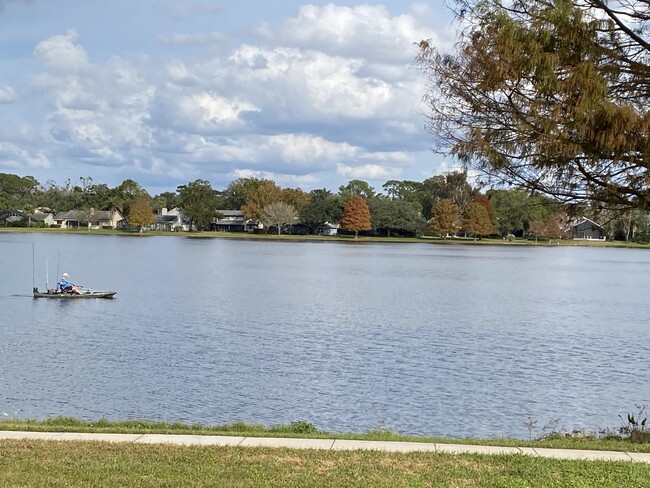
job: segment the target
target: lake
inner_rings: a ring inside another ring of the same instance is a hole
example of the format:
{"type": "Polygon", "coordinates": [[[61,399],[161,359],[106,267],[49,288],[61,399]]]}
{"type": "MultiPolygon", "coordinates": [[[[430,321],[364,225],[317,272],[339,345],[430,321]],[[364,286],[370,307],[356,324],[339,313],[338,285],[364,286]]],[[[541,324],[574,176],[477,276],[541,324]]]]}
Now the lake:
{"type": "Polygon", "coordinates": [[[580,247],[539,247],[329,242],[283,242],[193,238],[28,234],[0,234],[0,416],[28,419],[68,415],[90,420],[148,419],[212,425],[241,420],[270,426],[304,419],[323,431],[342,432],[387,428],[404,434],[488,437],[528,437],[527,419],[537,420],[536,433],[551,419],[564,429],[617,427],[623,424],[617,415],[635,412],[635,404],[650,404],[650,321],[647,295],[650,255],[648,250],[580,247]],[[43,290],[48,276],[51,288],[62,272],[69,272],[71,281],[92,288],[117,290],[115,300],[48,300],[31,298],[32,281],[43,290]]]}

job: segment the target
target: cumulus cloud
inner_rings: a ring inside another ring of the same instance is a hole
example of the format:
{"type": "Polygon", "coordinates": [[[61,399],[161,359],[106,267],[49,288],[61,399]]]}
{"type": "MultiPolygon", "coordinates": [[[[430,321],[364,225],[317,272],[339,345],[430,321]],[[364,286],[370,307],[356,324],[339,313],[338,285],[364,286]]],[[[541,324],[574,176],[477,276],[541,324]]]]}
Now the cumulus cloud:
{"type": "Polygon", "coordinates": [[[5,103],[3,104],[11,103],[17,100],[17,97],[12,87],[8,86],[1,87],[0,85],[0,103],[5,103]]]}
{"type": "Polygon", "coordinates": [[[359,166],[350,166],[342,164],[337,164],[337,173],[342,176],[353,179],[371,180],[376,179],[389,179],[397,177],[401,172],[401,168],[389,167],[376,164],[367,164],[359,166]]]}
{"type": "Polygon", "coordinates": [[[197,85],[200,83],[200,79],[189,71],[188,67],[180,60],[173,60],[165,67],[165,74],[170,83],[176,85],[197,85]]]}
{"type": "Polygon", "coordinates": [[[76,35],[72,30],[65,35],[53,36],[37,45],[33,55],[51,69],[32,78],[32,86],[48,97],[52,110],[45,120],[44,126],[50,139],[60,147],[67,147],[76,159],[86,161],[92,164],[106,164],[111,165],[130,164],[137,159],[137,152],[152,145],[152,129],[147,123],[149,119],[149,107],[156,89],[144,79],[149,73],[146,58],[130,60],[114,57],[101,64],[89,63],[84,47],[75,43],[76,35]]]}
{"type": "Polygon", "coordinates": [[[346,143],[335,143],[318,136],[303,134],[283,134],[269,137],[264,148],[279,156],[285,161],[290,164],[303,163],[312,164],[322,162],[331,162],[346,158],[353,157],[360,150],[346,143]]]}
{"type": "MultiPolygon", "coordinates": [[[[153,178],[162,175],[183,180],[217,176],[222,179],[247,175],[269,177],[287,185],[311,186],[338,178],[382,179],[395,178],[412,165],[411,150],[422,150],[421,127],[417,114],[424,83],[411,68],[410,38],[430,34],[413,12],[394,17],[382,6],[328,7],[304,6],[295,18],[285,21],[277,32],[265,31],[266,45],[241,44],[228,53],[176,58],[178,50],[166,50],[161,58],[151,59],[144,55],[114,56],[102,62],[93,61],[74,30],[50,37],[37,44],[33,52],[44,71],[31,79],[31,85],[47,102],[50,113],[41,120],[45,141],[68,159],[153,178]]],[[[159,41],[176,45],[221,42],[220,33],[162,36],[159,41]]],[[[16,96],[10,87],[0,88],[0,103],[16,96]]]]}
{"type": "Polygon", "coordinates": [[[393,17],[385,6],[365,4],[352,7],[337,6],[332,3],[324,6],[308,5],[302,6],[297,16],[287,20],[277,29],[267,24],[262,24],[258,29],[258,33],[270,42],[332,53],[346,57],[364,59],[379,60],[383,63],[411,63],[413,56],[413,43],[423,39],[438,38],[438,34],[427,25],[420,23],[422,17],[430,17],[424,5],[417,5],[414,12],[393,17]]]}
{"type": "Polygon", "coordinates": [[[20,147],[13,143],[7,142],[0,142],[0,167],[13,170],[22,168],[41,169],[50,167],[50,162],[47,157],[42,151],[30,152],[20,147]]]}
{"type": "Polygon", "coordinates": [[[260,111],[257,107],[246,100],[236,97],[228,98],[215,92],[187,87],[181,90],[159,90],[156,102],[155,113],[159,123],[164,123],[169,127],[203,136],[217,135],[231,132],[245,127],[246,123],[243,116],[248,113],[260,111]]]}
{"type": "Polygon", "coordinates": [[[88,66],[88,61],[86,52],[84,48],[74,42],[78,36],[75,30],[70,30],[64,35],[59,35],[51,37],[37,44],[34,50],[34,55],[41,60],[54,69],[66,72],[69,71],[79,71],[88,66]]]}
{"type": "Polygon", "coordinates": [[[257,97],[266,104],[276,105],[279,110],[275,112],[276,118],[332,120],[341,117],[353,119],[369,119],[379,117],[393,117],[397,114],[407,115],[404,108],[419,101],[420,96],[409,90],[413,85],[413,74],[404,73],[401,84],[388,82],[373,76],[363,76],[359,74],[362,64],[354,59],[332,56],[325,53],[287,48],[270,49],[256,46],[244,45],[235,50],[229,59],[231,76],[236,80],[238,87],[253,97],[257,97]]]}
{"type": "Polygon", "coordinates": [[[246,112],[259,111],[256,107],[248,102],[237,99],[230,100],[215,94],[205,92],[180,99],[179,107],[182,113],[189,118],[196,120],[199,125],[209,125],[214,124],[219,125],[236,123],[240,121],[240,114],[246,112]]]}

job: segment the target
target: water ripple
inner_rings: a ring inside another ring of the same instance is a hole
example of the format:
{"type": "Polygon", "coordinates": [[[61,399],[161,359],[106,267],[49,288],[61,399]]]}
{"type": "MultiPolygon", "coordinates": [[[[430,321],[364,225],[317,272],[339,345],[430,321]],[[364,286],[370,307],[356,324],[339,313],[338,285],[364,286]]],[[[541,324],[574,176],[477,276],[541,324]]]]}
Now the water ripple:
{"type": "Polygon", "coordinates": [[[303,418],[328,431],[365,431],[383,426],[411,434],[462,436],[529,436],[524,422],[529,416],[542,423],[557,418],[564,428],[618,426],[618,415],[633,410],[635,403],[650,403],[650,373],[644,367],[650,346],[644,291],[650,255],[635,250],[571,248],[504,248],[416,245],[345,246],[332,243],[265,243],[241,241],[51,236],[33,234],[43,262],[45,249],[64,249],[71,254],[65,268],[82,282],[118,290],[117,300],[45,301],[13,296],[17,289],[31,290],[31,248],[21,256],[0,255],[0,266],[17,280],[0,284],[3,311],[0,321],[0,412],[26,418],[66,415],[95,419],[102,416],[112,419],[137,418],[211,424],[237,421],[279,424],[303,418]]]}

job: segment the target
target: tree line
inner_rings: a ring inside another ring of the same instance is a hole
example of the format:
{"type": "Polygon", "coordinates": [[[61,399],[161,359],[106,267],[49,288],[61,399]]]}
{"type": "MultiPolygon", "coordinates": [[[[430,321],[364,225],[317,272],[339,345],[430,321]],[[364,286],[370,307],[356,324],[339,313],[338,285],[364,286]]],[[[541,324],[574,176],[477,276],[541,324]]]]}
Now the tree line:
{"type": "MultiPolygon", "coordinates": [[[[475,170],[488,186],[515,187],[546,195],[573,208],[594,210],[610,235],[619,239],[648,241],[648,211],[650,207],[650,93],[650,2],[634,0],[544,0],[513,1],[493,0],[450,0],[446,5],[452,10],[458,27],[457,40],[452,51],[430,39],[420,40],[415,60],[428,84],[424,94],[427,129],[432,133],[436,151],[457,158],[466,170],[475,170]]],[[[544,226],[539,223],[529,227],[538,230],[544,226]]]]}
{"type": "Polygon", "coordinates": [[[278,232],[288,224],[303,223],[312,234],[325,222],[337,224],[351,232],[390,236],[410,236],[430,233],[441,236],[461,234],[474,237],[503,236],[559,238],[567,215],[578,214],[602,221],[610,236],[647,242],[650,237],[647,211],[631,210],[624,214],[616,213],[605,215],[592,205],[567,205],[553,198],[516,189],[493,189],[483,192],[469,184],[466,173],[455,171],[431,177],[422,181],[388,180],[377,190],[364,180],[351,180],[334,192],[324,188],[306,192],[298,188],[281,188],[272,180],[256,178],[238,178],[222,190],[215,190],[208,181],[199,179],[180,186],[176,190],[151,195],[135,181],[128,179],[112,188],[89,177],[82,177],[74,183],[68,179],[62,186],[50,180],[43,186],[34,177],[0,173],[0,209],[15,209],[30,214],[37,208],[46,208],[55,213],[70,210],[96,211],[114,208],[120,210],[133,225],[142,227],[153,223],[164,208],[180,207],[194,228],[202,229],[220,217],[217,210],[241,210],[246,218],[257,220],[278,232]]]}

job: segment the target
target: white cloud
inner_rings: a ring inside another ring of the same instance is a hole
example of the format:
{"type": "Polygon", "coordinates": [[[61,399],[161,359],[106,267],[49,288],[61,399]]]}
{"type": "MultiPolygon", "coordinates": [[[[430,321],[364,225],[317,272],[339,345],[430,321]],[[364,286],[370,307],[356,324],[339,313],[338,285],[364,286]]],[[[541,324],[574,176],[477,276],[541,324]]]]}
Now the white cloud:
{"type": "Polygon", "coordinates": [[[438,38],[437,33],[431,29],[430,25],[421,23],[423,17],[428,20],[433,16],[431,10],[420,4],[414,7],[414,12],[393,17],[385,6],[365,4],[352,7],[338,6],[330,3],[324,6],[306,5],[301,7],[297,16],[286,20],[278,30],[267,24],[262,24],[258,29],[258,33],[271,42],[334,53],[348,57],[379,60],[383,63],[411,63],[413,56],[413,43],[428,38],[438,38]]]}
{"type": "MultiPolygon", "coordinates": [[[[56,165],[87,163],[126,176],[131,170],[137,175],[163,175],[176,179],[250,174],[270,176],[279,183],[309,186],[346,178],[390,179],[414,167],[411,151],[424,147],[419,135],[424,132],[417,111],[424,83],[410,66],[412,37],[430,34],[421,18],[411,12],[394,17],[382,6],[337,7],[330,5],[321,7],[307,6],[275,32],[266,31],[267,45],[239,44],[227,54],[195,50],[161,49],[150,54],[115,55],[102,62],[92,60],[112,46],[93,47],[90,40],[78,39],[75,31],[50,37],[35,45],[34,56],[44,71],[31,78],[31,87],[42,112],[39,120],[30,120],[32,146],[41,148],[56,165]]],[[[158,38],[174,45],[221,42],[224,38],[218,32],[201,33],[191,22],[191,12],[179,4],[178,18],[187,20],[187,33],[158,38]]],[[[0,103],[16,99],[12,88],[0,88],[0,103]]],[[[162,34],[148,30],[151,40],[162,34]]]]}
{"type": "Polygon", "coordinates": [[[74,43],[77,37],[77,33],[73,30],[69,30],[66,35],[59,35],[51,37],[37,44],[34,50],[34,55],[41,60],[54,69],[66,72],[71,71],[78,71],[84,69],[88,64],[87,54],[83,47],[74,43]]]}
{"type": "Polygon", "coordinates": [[[165,69],[167,78],[171,83],[178,85],[195,85],[200,82],[199,78],[195,75],[191,73],[185,63],[180,60],[173,60],[167,64],[165,69]]]}
{"type": "Polygon", "coordinates": [[[51,142],[55,142],[59,148],[67,148],[75,159],[110,165],[134,164],[138,156],[137,152],[152,145],[152,128],[149,124],[149,109],[155,94],[155,88],[143,79],[148,73],[147,58],[139,57],[129,61],[115,56],[101,65],[88,62],[84,48],[73,44],[75,34],[70,32],[65,36],[55,36],[38,44],[34,54],[37,58],[45,61],[47,66],[53,68],[50,72],[41,73],[32,79],[32,86],[46,96],[52,108],[50,113],[45,117],[45,127],[51,142]]]}
{"type": "Polygon", "coordinates": [[[0,142],[0,166],[9,169],[29,168],[36,169],[40,169],[49,168],[51,164],[47,157],[42,151],[30,152],[20,147],[13,143],[7,142],[0,142]]]}
{"type": "Polygon", "coordinates": [[[229,98],[215,92],[197,89],[189,82],[185,87],[179,88],[172,86],[167,89],[160,87],[157,94],[155,110],[158,124],[165,123],[176,130],[200,136],[212,136],[229,133],[236,129],[243,131],[246,125],[243,116],[248,113],[259,112],[258,108],[246,100],[237,97],[229,98]]]}
{"type": "Polygon", "coordinates": [[[331,56],[321,52],[282,48],[270,49],[248,45],[244,45],[234,51],[230,58],[229,73],[236,81],[236,86],[262,103],[277,106],[276,114],[292,118],[330,120],[342,117],[353,119],[366,119],[411,114],[414,106],[419,102],[421,94],[412,91],[414,74],[405,70],[402,79],[403,83],[392,83],[373,76],[364,76],[360,72],[364,64],[354,59],[331,56]]]}
{"type": "Polygon", "coordinates": [[[341,164],[337,164],[337,172],[338,174],[347,178],[367,180],[380,179],[388,179],[397,177],[401,172],[400,168],[382,166],[377,164],[367,164],[359,166],[350,166],[341,164]]]}
{"type": "Polygon", "coordinates": [[[255,106],[245,101],[236,99],[232,100],[210,93],[201,93],[192,96],[183,98],[180,103],[180,108],[189,116],[198,117],[200,123],[207,124],[228,124],[240,121],[240,114],[244,112],[250,112],[259,111],[255,106]]]}
{"type": "Polygon", "coordinates": [[[0,103],[5,103],[3,104],[11,103],[17,100],[17,97],[12,87],[8,86],[1,87],[0,85],[0,103]]]}
{"type": "Polygon", "coordinates": [[[359,149],[346,143],[336,143],[326,140],[321,137],[317,136],[302,134],[284,134],[269,137],[265,145],[265,149],[281,157],[283,161],[290,163],[296,163],[311,164],[323,162],[330,162],[353,157],[359,153],[359,149]]]}

